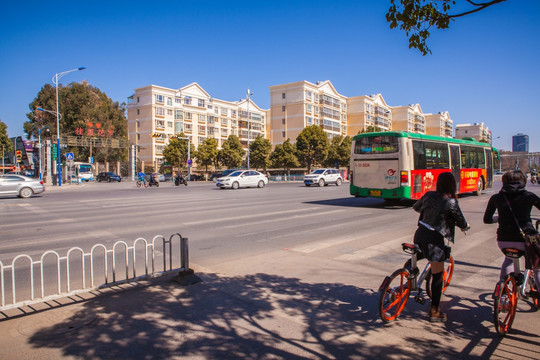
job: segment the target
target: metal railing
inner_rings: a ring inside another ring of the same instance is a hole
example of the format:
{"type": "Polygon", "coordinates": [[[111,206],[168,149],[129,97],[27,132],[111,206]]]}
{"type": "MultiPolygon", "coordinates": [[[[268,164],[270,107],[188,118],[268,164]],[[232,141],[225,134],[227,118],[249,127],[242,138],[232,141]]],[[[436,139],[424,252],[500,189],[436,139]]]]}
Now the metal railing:
{"type": "Polygon", "coordinates": [[[161,235],[157,235],[149,242],[143,238],[137,238],[131,247],[124,241],[117,241],[109,250],[104,244],[95,244],[87,254],[79,247],[70,248],[64,257],[56,251],[51,250],[45,251],[37,261],[27,254],[18,255],[11,261],[11,265],[4,265],[0,260],[0,280],[1,302],[0,311],[52,300],[94,290],[158,275],[173,271],[189,271],[189,263],[188,239],[177,233],[170,236],[168,240],[161,235]],[[161,269],[156,271],[156,260],[157,256],[162,256],[163,264],[161,269]],[[19,280],[29,280],[30,288],[18,287],[19,280]],[[20,300],[19,292],[29,293],[29,298],[20,300]],[[53,263],[48,263],[49,269],[45,269],[46,259],[54,257],[53,263]],[[177,244],[179,252],[173,254],[173,243],[177,244]],[[51,282],[56,290],[51,294],[46,294],[46,289],[51,292],[51,282]],[[100,270],[102,282],[98,283],[97,270],[100,270]],[[25,269],[29,274],[29,278],[24,274],[16,276],[25,269]],[[162,244],[162,253],[158,252],[159,240],[162,244]],[[98,262],[102,263],[102,269],[95,269],[98,262]],[[74,276],[75,269],[79,269],[77,280],[74,276]],[[16,266],[26,260],[26,266],[16,266]],[[173,261],[174,254],[178,254],[178,259],[173,261]],[[39,286],[36,288],[36,279],[39,279],[39,286]],[[36,298],[36,289],[41,294],[36,298]],[[11,286],[6,289],[7,281],[11,286]],[[178,266],[173,269],[173,262],[178,266]],[[11,294],[11,301],[6,300],[11,294]],[[11,293],[6,293],[10,287],[11,293]],[[141,275],[137,274],[141,269],[141,275]]]}

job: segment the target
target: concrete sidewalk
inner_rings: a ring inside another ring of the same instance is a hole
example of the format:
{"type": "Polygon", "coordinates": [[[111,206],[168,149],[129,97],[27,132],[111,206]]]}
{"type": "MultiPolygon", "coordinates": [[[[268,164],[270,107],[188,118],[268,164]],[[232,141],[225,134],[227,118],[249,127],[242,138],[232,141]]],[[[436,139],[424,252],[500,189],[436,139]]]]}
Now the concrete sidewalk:
{"type": "Polygon", "coordinates": [[[193,265],[193,269],[202,282],[183,286],[174,281],[172,275],[109,289],[28,309],[28,316],[16,310],[0,323],[0,359],[321,359],[467,359],[496,358],[535,358],[540,351],[537,324],[539,314],[519,314],[520,319],[536,317],[535,324],[520,324],[516,335],[501,339],[494,334],[488,297],[491,290],[477,285],[455,284],[457,290],[444,298],[450,319],[446,324],[433,324],[426,321],[427,307],[410,300],[401,318],[391,324],[382,324],[377,315],[378,286],[386,274],[368,261],[351,271],[350,264],[334,261],[316,263],[310,258],[285,250],[245,260],[243,264],[223,264],[213,272],[193,265]],[[257,274],[244,273],[242,269],[261,269],[257,274]],[[359,278],[366,288],[358,287],[359,278]]]}

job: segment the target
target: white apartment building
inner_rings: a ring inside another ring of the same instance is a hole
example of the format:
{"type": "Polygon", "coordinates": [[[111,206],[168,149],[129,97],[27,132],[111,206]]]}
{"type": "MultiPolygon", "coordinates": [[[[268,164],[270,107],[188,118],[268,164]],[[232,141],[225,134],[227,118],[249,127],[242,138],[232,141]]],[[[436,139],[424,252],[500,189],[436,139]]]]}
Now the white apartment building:
{"type": "Polygon", "coordinates": [[[426,134],[426,120],[424,115],[419,104],[412,104],[407,106],[398,106],[392,107],[392,130],[400,131],[404,131],[422,134],[426,134]]]}
{"type": "Polygon", "coordinates": [[[453,138],[453,123],[448,112],[444,111],[436,114],[425,114],[426,124],[426,135],[432,135],[453,138]]]}
{"type": "Polygon", "coordinates": [[[184,133],[196,147],[207,138],[215,138],[220,148],[229,135],[237,135],[245,148],[248,143],[248,135],[251,142],[259,135],[267,138],[267,121],[269,110],[260,109],[250,98],[249,103],[245,100],[231,102],[212,98],[199,84],[193,83],[178,89],[171,89],[155,85],[151,85],[135,89],[135,93],[130,97],[128,107],[128,136],[130,143],[138,146],[137,158],[143,165],[152,165],[156,170],[163,162],[163,151],[172,136],[184,133]]]}
{"type": "Polygon", "coordinates": [[[337,92],[330,81],[322,81],[315,84],[306,81],[270,86],[270,140],[273,146],[281,144],[288,139],[295,143],[297,137],[305,127],[313,125],[320,125],[327,134],[330,139],[338,135],[347,135],[347,98],[337,92]]]}
{"type": "Polygon", "coordinates": [[[348,135],[353,136],[364,130],[367,130],[368,126],[378,127],[383,131],[387,131],[392,130],[392,111],[390,106],[386,104],[385,100],[381,94],[376,94],[372,95],[366,95],[347,98],[348,112],[347,116],[348,122],[348,135]]]}
{"type": "Polygon", "coordinates": [[[455,138],[460,139],[465,137],[469,137],[474,139],[478,141],[482,141],[487,142],[491,144],[492,139],[491,132],[483,123],[474,123],[472,124],[456,124],[455,133],[455,138]]]}

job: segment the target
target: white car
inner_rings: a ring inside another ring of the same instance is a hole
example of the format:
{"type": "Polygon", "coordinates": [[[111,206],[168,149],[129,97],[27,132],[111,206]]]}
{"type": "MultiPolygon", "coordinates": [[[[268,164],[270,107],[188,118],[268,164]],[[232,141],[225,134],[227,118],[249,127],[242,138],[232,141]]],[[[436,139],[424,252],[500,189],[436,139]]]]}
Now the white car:
{"type": "Polygon", "coordinates": [[[343,180],[338,169],[328,169],[324,168],[322,169],[318,169],[314,171],[310,174],[304,177],[304,182],[305,186],[309,186],[317,184],[319,187],[326,186],[331,183],[336,184],[336,186],[340,186],[342,184],[343,180]]]}
{"type": "Polygon", "coordinates": [[[0,196],[7,195],[16,195],[22,198],[28,198],[36,194],[44,192],[45,188],[42,181],[38,179],[31,178],[26,176],[14,174],[7,174],[5,175],[0,175],[0,196]]]}
{"type": "Polygon", "coordinates": [[[252,170],[239,170],[231,173],[226,176],[217,179],[216,186],[222,189],[227,188],[237,189],[241,187],[256,187],[263,188],[268,182],[268,177],[260,172],[252,170]]]}

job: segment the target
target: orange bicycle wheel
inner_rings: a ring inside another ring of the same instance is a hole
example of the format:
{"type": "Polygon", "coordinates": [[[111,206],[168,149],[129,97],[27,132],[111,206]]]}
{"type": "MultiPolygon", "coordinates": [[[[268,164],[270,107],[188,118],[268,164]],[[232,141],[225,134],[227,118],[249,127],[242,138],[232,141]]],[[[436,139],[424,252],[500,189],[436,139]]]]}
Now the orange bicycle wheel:
{"type": "Polygon", "coordinates": [[[378,309],[380,318],[385,322],[389,322],[395,320],[402,312],[409,298],[411,285],[409,281],[409,271],[405,269],[400,269],[385,278],[379,289],[380,295],[378,309]]]}
{"type": "MultiPolygon", "coordinates": [[[[443,284],[442,293],[444,293],[451,281],[454,269],[454,261],[452,257],[450,255],[450,258],[445,261],[445,265],[443,271],[443,284]]],[[[429,269],[426,275],[426,292],[431,299],[432,294],[431,291],[431,277],[432,279],[431,269],[429,269]]]]}
{"type": "Polygon", "coordinates": [[[494,294],[494,322],[497,333],[503,336],[507,334],[510,329],[514,320],[517,306],[518,296],[518,292],[517,285],[513,276],[507,275],[503,280],[498,282],[494,294]]]}
{"type": "MultiPolygon", "coordinates": [[[[533,273],[531,270],[529,273],[528,283],[529,281],[529,289],[532,291],[538,292],[538,286],[536,286],[534,278],[533,273]]],[[[540,299],[536,297],[531,296],[531,300],[534,306],[534,308],[536,311],[539,307],[540,299]]]]}

